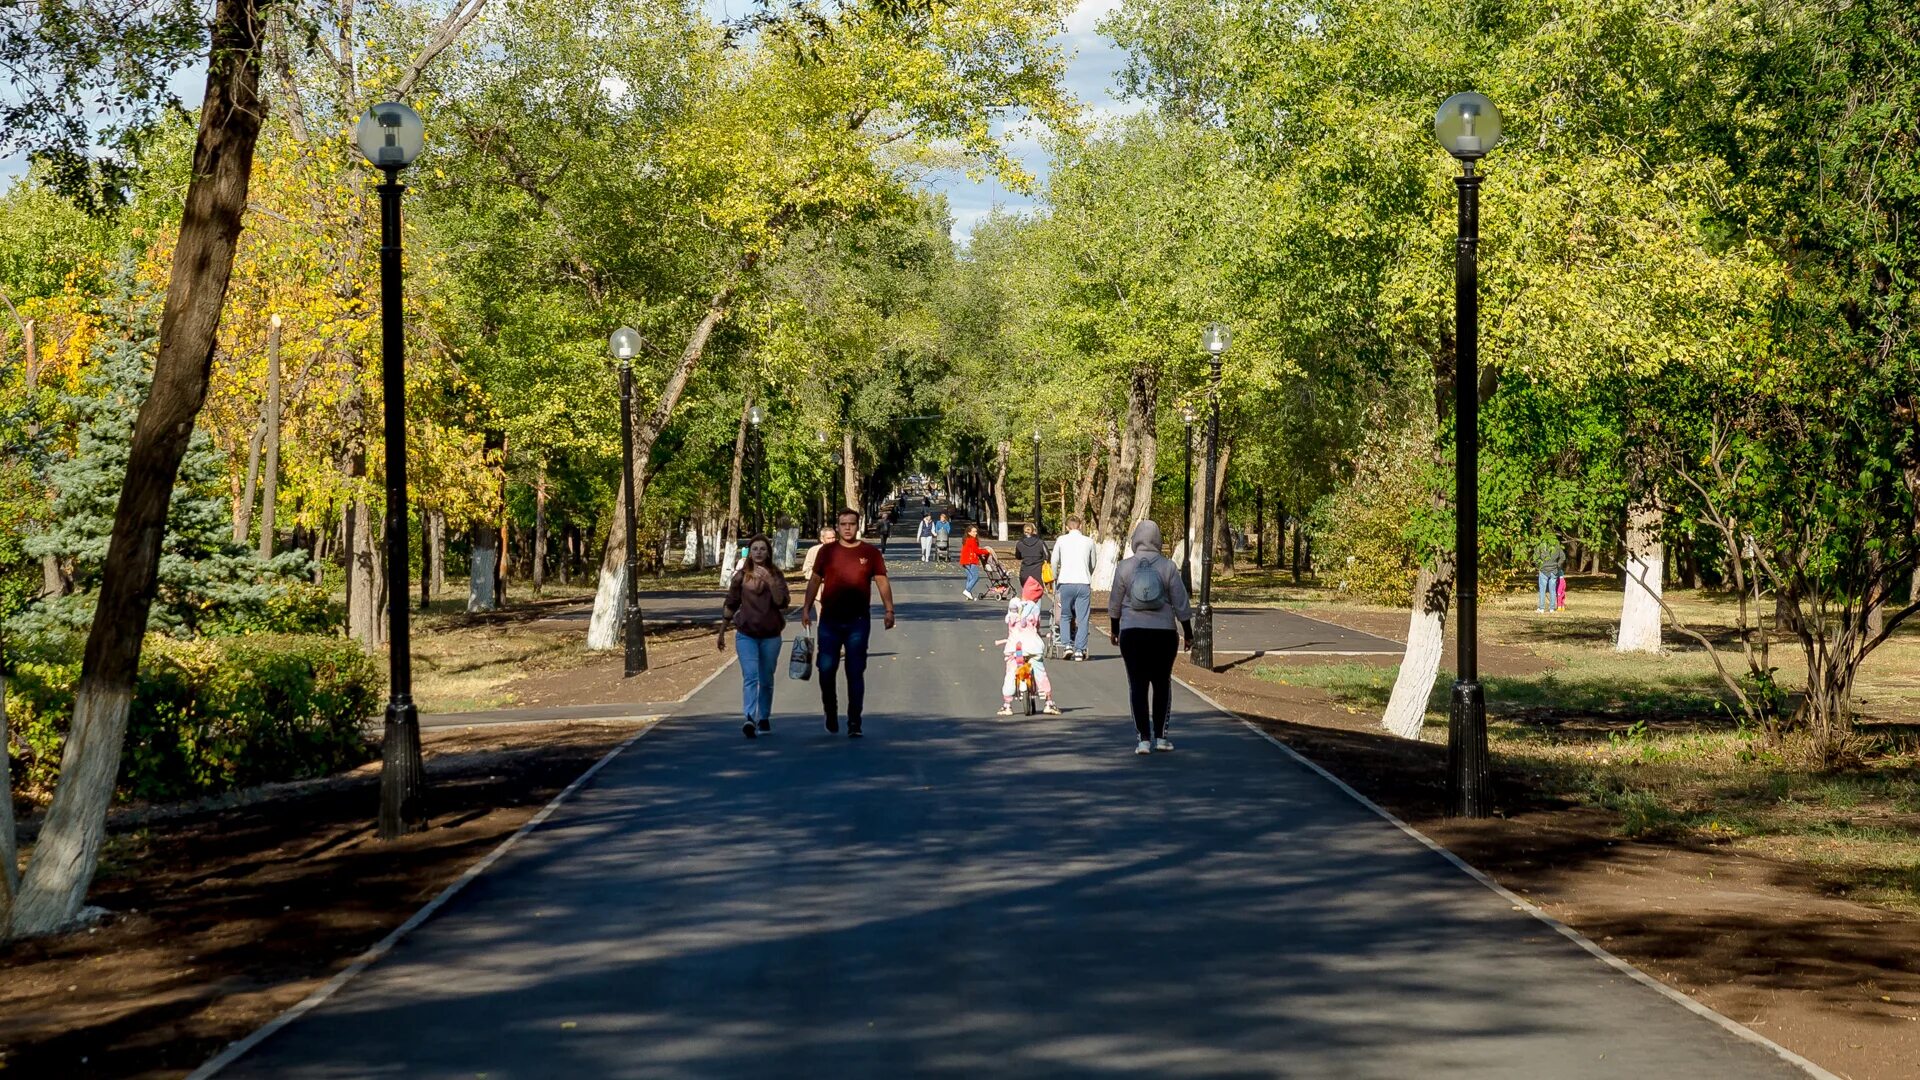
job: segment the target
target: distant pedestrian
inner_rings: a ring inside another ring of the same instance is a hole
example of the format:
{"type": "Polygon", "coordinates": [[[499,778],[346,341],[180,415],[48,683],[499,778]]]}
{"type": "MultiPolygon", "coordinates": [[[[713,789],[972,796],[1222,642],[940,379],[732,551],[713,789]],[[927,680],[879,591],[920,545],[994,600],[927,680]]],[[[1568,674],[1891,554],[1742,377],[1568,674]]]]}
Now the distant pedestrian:
{"type": "Polygon", "coordinates": [[[830,732],[839,732],[836,674],[844,650],[847,679],[847,732],[850,737],[861,737],[873,585],[877,582],[884,609],[884,626],[891,631],[895,624],[894,601],[882,551],[859,538],[860,513],[849,508],[838,511],[835,542],[823,546],[809,578],[802,613],[803,624],[811,626],[816,596],[820,603],[816,664],[819,669],[825,728],[830,732]]]}
{"type": "Polygon", "coordinates": [[[884,509],[879,513],[878,530],[881,550],[884,551],[889,541],[893,514],[891,510],[884,509]]]}
{"type": "Polygon", "coordinates": [[[932,554],[935,535],[935,524],[931,514],[923,514],[917,529],[917,537],[921,551],[921,561],[926,564],[932,561],[932,554]]]}
{"type": "Polygon", "coordinates": [[[801,573],[803,578],[811,578],[820,551],[826,546],[834,542],[836,534],[832,527],[823,526],[819,531],[816,545],[808,550],[803,560],[801,573]]]}
{"type": "Polygon", "coordinates": [[[1183,640],[1190,648],[1192,633],[1189,596],[1175,564],[1163,556],[1161,529],[1148,519],[1135,527],[1131,539],[1132,555],[1117,565],[1109,601],[1110,639],[1119,646],[1128,677],[1130,702],[1139,740],[1134,753],[1141,755],[1174,749],[1165,735],[1170,709],[1172,667],[1183,640]]]}
{"type": "Polygon", "coordinates": [[[950,537],[952,530],[952,523],[947,513],[941,512],[934,525],[935,547],[938,561],[945,563],[950,560],[950,537]]]}
{"type": "Polygon", "coordinates": [[[1023,537],[1015,544],[1014,553],[1019,562],[1019,576],[1022,587],[1029,580],[1042,581],[1042,567],[1048,562],[1049,552],[1044,540],[1039,537],[1036,526],[1031,522],[1023,526],[1023,537]]]}
{"type": "Polygon", "coordinates": [[[968,601],[975,599],[974,591],[977,586],[981,573],[983,553],[986,549],[979,542],[977,525],[969,525],[964,538],[959,559],[959,563],[966,574],[966,581],[962,593],[968,601]]]}
{"type": "Polygon", "coordinates": [[[1535,558],[1538,574],[1537,612],[1543,613],[1561,610],[1564,605],[1564,568],[1567,553],[1557,539],[1549,534],[1542,539],[1535,549],[1535,558]]]}
{"type": "Polygon", "coordinates": [[[1093,541],[1081,531],[1081,518],[1074,516],[1067,519],[1068,532],[1056,540],[1052,557],[1054,577],[1061,603],[1061,613],[1068,642],[1068,656],[1078,661],[1086,660],[1089,635],[1092,575],[1097,562],[1097,548],[1093,541]]]}
{"type": "Polygon", "coordinates": [[[751,738],[771,730],[770,720],[775,680],[786,622],[784,613],[790,601],[789,585],[773,564],[771,540],[762,534],[749,538],[746,561],[732,576],[723,610],[724,619],[718,643],[724,649],[726,627],[735,629],[735,644],[743,681],[744,736],[751,738]]]}

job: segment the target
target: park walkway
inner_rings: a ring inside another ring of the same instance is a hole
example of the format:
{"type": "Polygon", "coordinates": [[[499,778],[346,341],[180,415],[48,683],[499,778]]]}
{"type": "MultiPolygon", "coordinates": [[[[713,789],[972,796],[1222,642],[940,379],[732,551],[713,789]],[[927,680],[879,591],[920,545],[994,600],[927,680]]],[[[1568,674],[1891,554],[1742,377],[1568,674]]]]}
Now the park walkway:
{"type": "Polygon", "coordinates": [[[864,741],[822,731],[815,684],[781,682],[772,737],[741,739],[737,677],[725,673],[617,759],[482,878],[366,973],[220,1075],[263,1078],[458,1077],[997,1077],[1768,1078],[1805,1074],[1601,963],[1469,878],[1235,722],[1181,692],[1169,754],[1135,757],[1120,660],[1101,638],[1092,662],[1053,665],[1064,717],[998,720],[998,605],[963,603],[955,576],[925,573],[894,539],[900,628],[876,631],[864,741]]]}

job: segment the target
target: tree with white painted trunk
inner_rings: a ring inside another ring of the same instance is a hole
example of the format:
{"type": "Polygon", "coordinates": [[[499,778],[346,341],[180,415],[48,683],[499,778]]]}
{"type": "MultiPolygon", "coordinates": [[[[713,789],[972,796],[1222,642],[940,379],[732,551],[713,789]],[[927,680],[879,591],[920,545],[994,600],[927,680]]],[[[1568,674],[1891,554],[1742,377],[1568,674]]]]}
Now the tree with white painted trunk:
{"type": "Polygon", "coordinates": [[[1661,534],[1662,516],[1656,492],[1647,491],[1635,498],[1628,507],[1624,554],[1625,564],[1623,596],[1615,649],[1622,652],[1660,653],[1662,646],[1664,546],[1661,534]]]}

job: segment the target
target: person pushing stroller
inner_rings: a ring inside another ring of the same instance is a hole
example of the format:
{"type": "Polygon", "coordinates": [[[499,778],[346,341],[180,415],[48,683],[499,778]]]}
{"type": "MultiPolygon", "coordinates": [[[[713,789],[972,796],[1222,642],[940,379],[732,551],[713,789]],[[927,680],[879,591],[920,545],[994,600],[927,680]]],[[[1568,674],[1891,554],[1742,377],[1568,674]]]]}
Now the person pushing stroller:
{"type": "Polygon", "coordinates": [[[1053,700],[1050,681],[1044,664],[1045,644],[1040,633],[1042,585],[1038,578],[1026,580],[1020,596],[1010,599],[1004,621],[1009,631],[1004,643],[1005,671],[1002,688],[1002,704],[996,715],[1011,716],[1017,677],[1024,662],[1032,673],[1028,693],[1038,693],[1044,700],[1043,712],[1052,716],[1062,713],[1053,700]]]}

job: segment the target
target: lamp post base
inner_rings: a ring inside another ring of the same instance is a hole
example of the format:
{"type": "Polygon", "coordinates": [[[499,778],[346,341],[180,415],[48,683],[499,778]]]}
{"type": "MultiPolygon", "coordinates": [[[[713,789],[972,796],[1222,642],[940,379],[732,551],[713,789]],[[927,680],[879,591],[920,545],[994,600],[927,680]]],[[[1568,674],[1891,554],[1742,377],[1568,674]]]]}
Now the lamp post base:
{"type": "Polygon", "coordinates": [[[637,604],[630,604],[627,610],[624,626],[625,648],[625,676],[629,677],[645,672],[649,665],[641,610],[637,604]]]}
{"type": "Polygon", "coordinates": [[[423,769],[417,708],[408,697],[390,698],[385,715],[379,820],[379,837],[388,840],[425,829],[428,823],[423,796],[423,769]]]}
{"type": "Polygon", "coordinates": [[[1492,801],[1485,701],[1483,687],[1476,681],[1456,681],[1452,689],[1449,731],[1448,778],[1448,816],[1482,818],[1491,815],[1492,801]]]}
{"type": "Polygon", "coordinates": [[[1196,610],[1193,622],[1193,639],[1190,652],[1191,663],[1211,671],[1214,665],[1213,632],[1213,614],[1209,605],[1203,604],[1196,610]]]}

